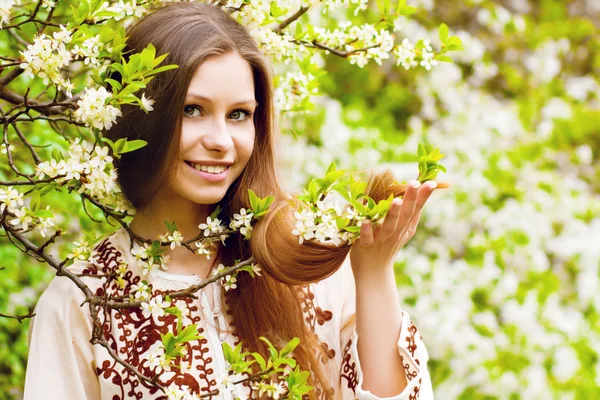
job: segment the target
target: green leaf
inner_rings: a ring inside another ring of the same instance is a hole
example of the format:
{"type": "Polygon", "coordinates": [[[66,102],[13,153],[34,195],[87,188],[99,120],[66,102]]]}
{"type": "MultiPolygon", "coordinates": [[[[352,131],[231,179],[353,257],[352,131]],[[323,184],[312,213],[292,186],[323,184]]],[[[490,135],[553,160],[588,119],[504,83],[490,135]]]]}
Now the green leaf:
{"type": "Polygon", "coordinates": [[[405,6],[400,10],[400,14],[404,16],[409,16],[414,14],[417,10],[415,7],[411,6],[405,6]]]}
{"type": "Polygon", "coordinates": [[[442,62],[449,62],[449,63],[453,62],[453,59],[451,57],[443,55],[439,55],[439,54],[435,56],[435,59],[442,62]]]}
{"type": "Polygon", "coordinates": [[[166,226],[170,233],[173,233],[174,231],[178,230],[176,223],[174,222],[171,223],[165,220],[164,222],[166,226]]]}
{"type": "Polygon", "coordinates": [[[199,340],[203,338],[199,333],[198,330],[198,326],[195,324],[190,324],[178,335],[177,339],[178,343],[183,343],[195,340],[199,340]]]}
{"type": "Polygon", "coordinates": [[[448,40],[449,30],[448,26],[444,23],[441,23],[439,27],[439,37],[442,44],[446,44],[447,40],[448,40]]]}
{"type": "Polygon", "coordinates": [[[169,65],[163,66],[152,70],[145,74],[145,76],[152,76],[165,71],[173,69],[179,68],[179,66],[175,64],[171,64],[169,65]]]}
{"type": "Polygon", "coordinates": [[[300,342],[300,338],[295,337],[285,345],[283,349],[280,352],[280,357],[285,357],[289,354],[298,346],[300,342]]]}
{"type": "Polygon", "coordinates": [[[252,189],[248,189],[249,199],[251,208],[254,213],[256,210],[257,212],[259,203],[258,202],[258,198],[254,191],[252,189]]]}
{"type": "Polygon", "coordinates": [[[36,211],[39,209],[41,202],[41,196],[38,190],[31,195],[30,205],[30,209],[35,212],[36,211]]]}
{"type": "Polygon", "coordinates": [[[348,218],[342,217],[337,217],[336,220],[336,225],[339,231],[340,230],[344,228],[348,225],[350,221],[348,218]]]}
{"type": "Polygon", "coordinates": [[[54,215],[51,211],[44,209],[40,209],[42,210],[37,210],[34,214],[36,217],[41,218],[53,218],[54,216],[54,215]]]}
{"type": "Polygon", "coordinates": [[[117,92],[121,90],[122,88],[122,84],[119,82],[115,80],[110,78],[106,78],[105,81],[109,83],[111,86],[113,90],[113,92],[117,92]]]}
{"type": "Polygon", "coordinates": [[[257,352],[253,352],[252,355],[261,369],[263,371],[267,369],[267,364],[264,358],[261,354],[257,352]]]}
{"type": "Polygon", "coordinates": [[[326,170],[326,175],[332,172],[336,171],[336,165],[334,161],[332,161],[328,167],[327,172],[326,170]]]}
{"type": "Polygon", "coordinates": [[[134,151],[141,148],[145,147],[148,143],[146,141],[139,139],[135,139],[137,140],[127,141],[125,144],[123,148],[120,152],[119,154],[122,154],[134,151]]]}

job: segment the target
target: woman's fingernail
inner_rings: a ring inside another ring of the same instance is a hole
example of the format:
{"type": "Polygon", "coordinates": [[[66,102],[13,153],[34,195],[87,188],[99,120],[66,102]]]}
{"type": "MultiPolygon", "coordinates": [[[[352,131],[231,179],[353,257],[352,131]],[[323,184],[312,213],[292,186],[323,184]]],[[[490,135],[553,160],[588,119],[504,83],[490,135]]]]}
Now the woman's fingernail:
{"type": "Polygon", "coordinates": [[[409,185],[414,188],[418,188],[420,186],[420,182],[416,180],[414,180],[410,182],[409,185]]]}
{"type": "Polygon", "coordinates": [[[437,182],[433,181],[430,181],[428,184],[431,189],[435,189],[437,186],[437,182]]]}

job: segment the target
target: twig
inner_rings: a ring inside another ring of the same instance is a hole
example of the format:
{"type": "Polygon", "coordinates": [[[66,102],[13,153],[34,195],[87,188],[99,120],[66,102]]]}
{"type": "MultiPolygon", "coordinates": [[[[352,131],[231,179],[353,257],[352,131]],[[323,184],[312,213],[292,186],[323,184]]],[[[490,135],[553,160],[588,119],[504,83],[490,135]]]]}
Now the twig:
{"type": "Polygon", "coordinates": [[[308,6],[309,7],[302,6],[301,8],[288,18],[280,23],[278,26],[273,29],[274,32],[279,33],[293,22],[300,18],[300,17],[308,11],[310,7],[308,6]]]}
{"type": "MultiPolygon", "coordinates": [[[[251,257],[208,278],[198,283],[187,288],[175,291],[166,291],[165,294],[172,298],[187,297],[196,298],[195,293],[203,288],[236,271],[245,266],[252,264],[255,260],[254,256],[251,257]]],[[[104,304],[107,308],[116,309],[140,308],[143,303],[142,301],[110,301],[104,302],[104,300],[100,299],[96,296],[91,296],[83,303],[88,302],[96,305],[100,305],[104,304]]]]}
{"type": "Polygon", "coordinates": [[[12,123],[13,128],[21,140],[30,151],[31,154],[36,164],[36,165],[41,163],[41,159],[40,159],[32,145],[29,142],[25,136],[18,127],[16,123],[12,123]]]}
{"type": "Polygon", "coordinates": [[[23,320],[31,318],[35,316],[32,309],[30,307],[29,312],[29,313],[25,315],[16,316],[0,313],[0,317],[5,318],[14,319],[18,320],[19,323],[22,323],[23,320]]]}
{"type": "Polygon", "coordinates": [[[21,68],[14,68],[4,76],[0,78],[0,87],[6,86],[9,83],[24,72],[25,71],[21,68]]]}

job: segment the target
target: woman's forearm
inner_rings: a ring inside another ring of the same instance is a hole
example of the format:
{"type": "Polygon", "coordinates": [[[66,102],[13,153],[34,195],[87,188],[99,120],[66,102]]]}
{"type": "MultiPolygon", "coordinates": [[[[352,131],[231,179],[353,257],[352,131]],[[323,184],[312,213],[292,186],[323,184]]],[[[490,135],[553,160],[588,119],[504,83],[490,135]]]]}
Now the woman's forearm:
{"type": "Polygon", "coordinates": [[[398,343],[402,320],[402,314],[392,265],[381,273],[362,276],[355,276],[356,286],[356,327],[359,339],[357,345],[363,376],[363,389],[368,390],[374,395],[380,397],[390,397],[400,394],[408,384],[398,349],[398,343]]]}

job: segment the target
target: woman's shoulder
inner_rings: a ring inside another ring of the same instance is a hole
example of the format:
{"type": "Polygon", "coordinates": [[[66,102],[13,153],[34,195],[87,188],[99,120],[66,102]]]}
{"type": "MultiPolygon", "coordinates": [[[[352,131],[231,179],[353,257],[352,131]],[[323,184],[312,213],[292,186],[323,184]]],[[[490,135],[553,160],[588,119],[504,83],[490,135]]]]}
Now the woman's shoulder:
{"type": "Polygon", "coordinates": [[[86,259],[75,259],[72,264],[64,267],[64,272],[59,272],[50,282],[40,298],[37,305],[49,308],[62,308],[73,302],[86,300],[84,292],[78,283],[82,284],[89,288],[93,294],[102,284],[104,277],[117,267],[115,260],[120,256],[119,243],[119,237],[116,232],[99,239],[92,247],[91,256],[86,259]]]}

